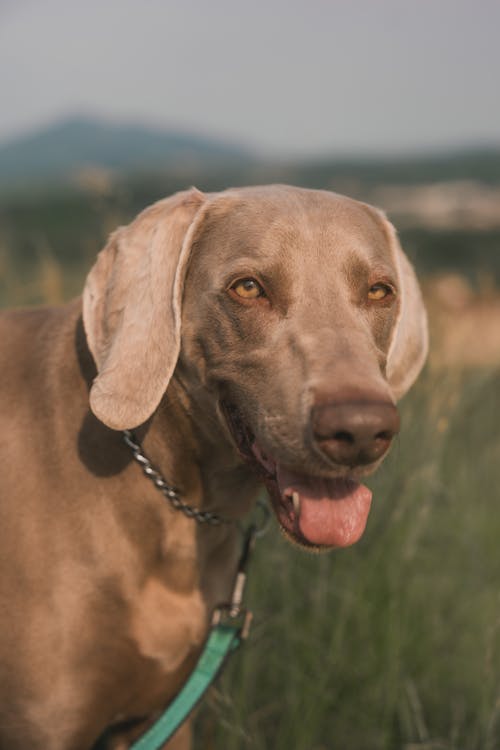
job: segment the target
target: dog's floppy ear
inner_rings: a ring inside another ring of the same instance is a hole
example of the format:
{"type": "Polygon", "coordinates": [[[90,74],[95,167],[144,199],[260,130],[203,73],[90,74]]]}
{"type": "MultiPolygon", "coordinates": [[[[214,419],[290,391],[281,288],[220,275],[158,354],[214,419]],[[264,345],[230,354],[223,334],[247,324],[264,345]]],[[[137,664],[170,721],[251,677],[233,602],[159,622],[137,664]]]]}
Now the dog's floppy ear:
{"type": "Polygon", "coordinates": [[[150,417],[162,398],[177,362],[180,346],[181,304],[184,278],[196,221],[205,200],[203,194],[193,189],[159,202],[142,212],[129,226],[120,228],[112,236],[89,273],[83,293],[83,318],[87,341],[98,371],[90,392],[90,404],[93,412],[104,424],[116,430],[136,427],[150,417]]]}
{"type": "Polygon", "coordinates": [[[398,272],[399,300],[399,309],[397,321],[393,333],[388,355],[386,372],[389,385],[396,400],[402,397],[409,389],[416,379],[425,362],[428,350],[428,338],[427,317],[416,275],[412,266],[401,248],[395,229],[387,219],[383,217],[398,272]]]}

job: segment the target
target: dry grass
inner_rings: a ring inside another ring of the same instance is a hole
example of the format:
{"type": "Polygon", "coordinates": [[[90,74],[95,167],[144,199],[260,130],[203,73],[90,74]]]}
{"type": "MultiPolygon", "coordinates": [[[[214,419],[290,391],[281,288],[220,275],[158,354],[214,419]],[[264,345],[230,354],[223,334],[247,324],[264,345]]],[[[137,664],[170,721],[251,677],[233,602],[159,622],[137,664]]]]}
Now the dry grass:
{"type": "Polygon", "coordinates": [[[431,366],[439,368],[490,367],[500,365],[500,292],[488,277],[482,279],[479,290],[474,291],[464,278],[458,274],[446,274],[427,280],[425,286],[426,300],[431,326],[431,366]]]}

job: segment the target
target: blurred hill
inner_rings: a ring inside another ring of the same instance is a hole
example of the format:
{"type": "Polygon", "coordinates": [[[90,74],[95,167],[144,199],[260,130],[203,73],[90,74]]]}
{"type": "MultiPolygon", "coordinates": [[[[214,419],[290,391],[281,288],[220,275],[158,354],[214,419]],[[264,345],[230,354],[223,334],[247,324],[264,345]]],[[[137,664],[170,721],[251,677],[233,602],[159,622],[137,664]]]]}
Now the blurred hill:
{"type": "Polygon", "coordinates": [[[410,186],[438,182],[479,182],[484,185],[500,185],[500,146],[421,155],[363,158],[326,156],[308,160],[271,162],[264,160],[245,146],[200,134],[155,128],[134,124],[105,122],[86,117],[75,117],[57,122],[45,128],[0,144],[0,187],[3,192],[19,187],[32,187],[41,182],[55,184],[62,181],[78,184],[82,175],[84,180],[89,172],[102,173],[110,179],[149,173],[157,176],[170,170],[204,178],[206,171],[236,171],[244,182],[246,173],[253,168],[258,178],[266,181],[283,178],[296,184],[329,186],[333,176],[336,184],[343,184],[354,189],[387,185],[410,186]]]}
{"type": "Polygon", "coordinates": [[[242,147],[231,145],[217,139],[194,134],[151,128],[139,125],[107,123],[82,117],[64,120],[39,131],[16,138],[0,145],[0,185],[4,187],[25,185],[42,180],[71,180],[82,170],[96,168],[119,172],[132,172],[139,168],[155,170],[187,163],[199,168],[231,159],[246,161],[250,154],[242,147]]]}

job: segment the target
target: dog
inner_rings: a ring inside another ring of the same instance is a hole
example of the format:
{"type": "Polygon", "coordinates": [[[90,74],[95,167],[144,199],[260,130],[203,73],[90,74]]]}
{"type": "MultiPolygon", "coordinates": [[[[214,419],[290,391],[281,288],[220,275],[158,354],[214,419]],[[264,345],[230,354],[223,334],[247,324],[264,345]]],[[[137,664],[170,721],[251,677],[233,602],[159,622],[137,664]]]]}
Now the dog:
{"type": "MultiPolygon", "coordinates": [[[[0,316],[2,377],[0,387],[1,430],[0,617],[0,746],[1,750],[88,750],[92,748],[127,748],[179,691],[199,655],[214,606],[228,599],[239,554],[237,523],[250,511],[262,484],[266,485],[280,529],[297,546],[320,551],[352,544],[363,535],[372,495],[360,480],[379,466],[400,427],[396,401],[411,387],[424,363],[427,350],[426,315],[414,271],[402,251],[392,225],[378,209],[334,193],[274,185],[203,194],[194,188],[155,203],[113,234],[91,270],[82,297],[60,307],[5,311],[0,316]],[[156,468],[176,486],[183,503],[230,522],[202,524],[171,506],[141,472],[121,434],[131,428],[156,468]]],[[[166,747],[189,748],[189,728],[187,724],[166,747]]]]}

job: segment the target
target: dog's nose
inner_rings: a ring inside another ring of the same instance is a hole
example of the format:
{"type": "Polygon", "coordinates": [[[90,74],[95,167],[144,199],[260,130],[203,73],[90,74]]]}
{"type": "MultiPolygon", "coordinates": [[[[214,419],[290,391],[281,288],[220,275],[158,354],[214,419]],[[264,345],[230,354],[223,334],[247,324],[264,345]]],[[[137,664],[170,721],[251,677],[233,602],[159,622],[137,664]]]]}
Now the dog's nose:
{"type": "Polygon", "coordinates": [[[325,403],[314,405],[312,412],[312,430],[315,443],[322,453],[328,458],[338,464],[354,466],[372,463],[386,453],[395,434],[399,431],[400,422],[397,408],[390,401],[373,402],[350,401],[335,403],[325,403]]]}

